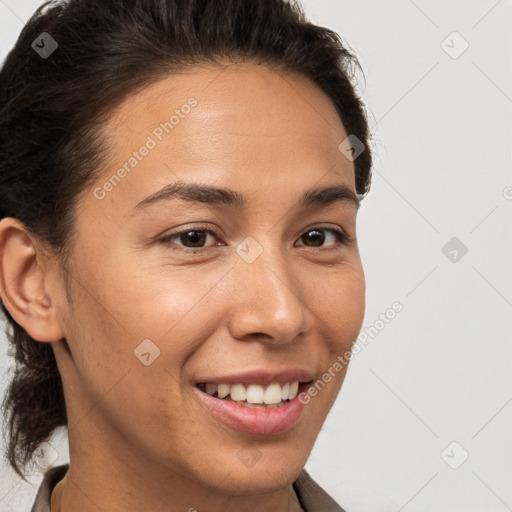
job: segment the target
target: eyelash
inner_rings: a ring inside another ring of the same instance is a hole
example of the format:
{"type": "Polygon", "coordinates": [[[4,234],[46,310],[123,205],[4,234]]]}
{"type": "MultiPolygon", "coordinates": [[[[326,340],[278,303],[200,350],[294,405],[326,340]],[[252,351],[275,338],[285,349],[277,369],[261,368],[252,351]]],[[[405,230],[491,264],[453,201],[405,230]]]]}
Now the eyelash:
{"type": "MultiPolygon", "coordinates": [[[[159,242],[174,251],[179,251],[187,253],[199,253],[214,247],[200,247],[194,248],[179,246],[175,247],[175,244],[171,240],[184,234],[191,232],[205,232],[217,237],[217,232],[202,226],[192,228],[169,234],[157,240],[159,242]]],[[[312,231],[329,232],[334,233],[338,241],[338,243],[327,248],[317,247],[311,247],[314,249],[320,249],[324,251],[338,250],[347,245],[353,240],[342,231],[333,228],[315,227],[306,230],[300,238],[304,235],[312,231]]]]}

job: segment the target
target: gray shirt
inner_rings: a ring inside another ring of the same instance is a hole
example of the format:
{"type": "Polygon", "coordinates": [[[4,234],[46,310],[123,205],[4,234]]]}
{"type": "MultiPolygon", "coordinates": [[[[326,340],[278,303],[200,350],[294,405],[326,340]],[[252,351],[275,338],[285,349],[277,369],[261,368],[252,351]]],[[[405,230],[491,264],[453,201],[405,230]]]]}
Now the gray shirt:
{"type": "MultiPolygon", "coordinates": [[[[305,512],[345,512],[308,474],[304,469],[293,484],[293,487],[302,507],[305,512]]],[[[38,490],[31,512],[50,512],[51,494],[55,485],[65,476],[70,464],[63,464],[49,469],[45,474],[42,482],[38,490]]]]}

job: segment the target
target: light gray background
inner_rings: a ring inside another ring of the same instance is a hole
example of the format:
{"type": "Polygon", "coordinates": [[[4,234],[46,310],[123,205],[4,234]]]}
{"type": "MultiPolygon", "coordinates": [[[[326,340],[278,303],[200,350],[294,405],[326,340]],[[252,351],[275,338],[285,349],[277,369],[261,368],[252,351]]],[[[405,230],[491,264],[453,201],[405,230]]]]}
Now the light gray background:
{"type": "MultiPolygon", "coordinates": [[[[512,243],[512,29],[512,2],[504,0],[306,0],[302,3],[311,21],[335,29],[358,55],[367,80],[358,87],[369,110],[374,142],[375,161],[372,188],[359,213],[358,238],[367,280],[367,307],[363,330],[371,326],[398,300],[404,307],[352,360],[342,391],[324,426],[306,468],[348,512],[418,512],[429,511],[500,512],[512,509],[511,373],[512,243]],[[456,236],[469,250],[454,263],[442,251],[443,246],[456,236]],[[454,59],[462,44],[454,30],[470,44],[467,50],[454,59]],[[456,469],[449,467],[459,464],[466,451],[469,457],[456,469]]],[[[3,59],[25,22],[41,1],[0,0],[0,55],[3,59]]],[[[36,474],[31,487],[13,476],[4,463],[0,472],[0,509],[4,512],[29,510],[42,476],[36,474]]],[[[65,431],[51,442],[60,455],[53,465],[68,461],[65,431]]],[[[1,339],[1,393],[5,390],[7,366],[6,343],[1,339]]]]}

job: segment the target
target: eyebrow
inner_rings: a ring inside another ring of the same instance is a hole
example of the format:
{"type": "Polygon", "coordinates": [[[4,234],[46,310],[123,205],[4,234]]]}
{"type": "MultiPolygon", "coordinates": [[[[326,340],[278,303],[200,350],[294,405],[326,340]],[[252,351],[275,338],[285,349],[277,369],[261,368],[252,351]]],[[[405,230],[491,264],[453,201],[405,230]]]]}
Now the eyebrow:
{"type": "MultiPolygon", "coordinates": [[[[209,185],[179,182],[167,185],[139,202],[133,209],[140,211],[163,200],[179,199],[187,201],[227,207],[242,210],[246,208],[247,202],[243,195],[233,190],[226,188],[220,188],[209,185]]],[[[301,198],[298,205],[301,208],[311,208],[317,206],[325,206],[340,201],[348,202],[359,209],[360,205],[360,199],[350,188],[343,184],[338,184],[324,187],[319,187],[306,191],[301,198]]]]}

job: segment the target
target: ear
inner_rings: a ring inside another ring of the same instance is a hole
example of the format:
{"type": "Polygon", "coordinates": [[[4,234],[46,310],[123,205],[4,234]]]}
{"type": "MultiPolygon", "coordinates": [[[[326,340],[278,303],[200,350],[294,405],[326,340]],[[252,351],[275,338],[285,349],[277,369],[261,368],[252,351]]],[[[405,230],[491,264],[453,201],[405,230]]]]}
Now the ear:
{"type": "Polygon", "coordinates": [[[14,320],[27,331],[30,336],[37,341],[46,342],[58,341],[65,336],[52,299],[45,289],[45,281],[46,273],[42,251],[36,249],[37,245],[23,224],[18,219],[7,217],[0,220],[0,296],[6,308],[14,320]]]}

